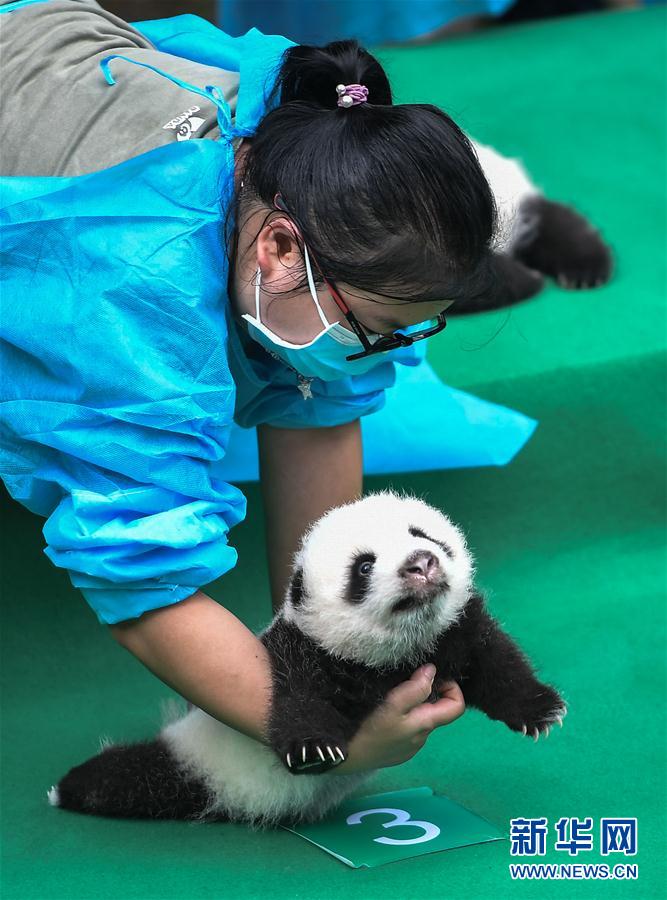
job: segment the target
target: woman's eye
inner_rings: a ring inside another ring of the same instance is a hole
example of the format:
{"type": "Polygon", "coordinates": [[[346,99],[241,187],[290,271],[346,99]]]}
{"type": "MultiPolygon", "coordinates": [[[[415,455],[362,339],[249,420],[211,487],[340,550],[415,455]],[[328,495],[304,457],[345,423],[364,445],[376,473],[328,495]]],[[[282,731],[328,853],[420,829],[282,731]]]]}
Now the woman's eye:
{"type": "Polygon", "coordinates": [[[372,567],[372,563],[368,561],[364,561],[359,567],[359,573],[362,575],[367,575],[371,573],[372,567]]]}

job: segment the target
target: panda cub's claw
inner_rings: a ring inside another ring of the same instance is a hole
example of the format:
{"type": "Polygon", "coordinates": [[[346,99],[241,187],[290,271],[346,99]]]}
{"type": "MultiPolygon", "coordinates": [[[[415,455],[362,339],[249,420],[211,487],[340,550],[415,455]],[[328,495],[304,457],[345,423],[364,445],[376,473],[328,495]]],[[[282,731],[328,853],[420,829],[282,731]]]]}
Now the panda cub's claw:
{"type": "Polygon", "coordinates": [[[309,739],[305,741],[291,742],[289,751],[284,753],[283,758],[287,767],[292,774],[299,774],[306,771],[313,774],[327,771],[345,761],[346,753],[340,746],[332,741],[317,739],[309,739]]]}
{"type": "Polygon", "coordinates": [[[345,755],[341,749],[341,748],[336,745],[334,748],[338,755],[338,756],[335,755],[331,747],[327,745],[327,750],[334,764],[337,765],[345,761],[345,755]]]}

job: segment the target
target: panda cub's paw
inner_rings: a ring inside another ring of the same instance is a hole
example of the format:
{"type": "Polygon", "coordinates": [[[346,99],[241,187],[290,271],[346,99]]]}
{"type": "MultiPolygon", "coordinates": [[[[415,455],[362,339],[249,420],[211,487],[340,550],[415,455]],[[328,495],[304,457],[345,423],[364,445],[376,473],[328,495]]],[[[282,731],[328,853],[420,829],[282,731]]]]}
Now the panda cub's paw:
{"type": "Polygon", "coordinates": [[[562,727],[563,723],[563,719],[567,713],[567,707],[564,705],[554,709],[548,719],[544,719],[530,728],[525,722],[522,726],[522,731],[524,735],[533,737],[534,742],[538,740],[540,735],[543,734],[545,738],[549,736],[551,730],[551,726],[557,722],[562,727]]]}
{"type": "Polygon", "coordinates": [[[555,690],[547,685],[540,685],[540,691],[531,698],[525,700],[513,721],[508,723],[510,728],[519,731],[537,741],[541,735],[548,737],[552,726],[557,723],[562,727],[564,718],[567,713],[567,706],[565,702],[555,690]]]}
{"type": "Polygon", "coordinates": [[[293,774],[299,774],[307,772],[313,774],[324,772],[344,762],[347,757],[348,748],[346,742],[339,738],[333,738],[329,736],[290,741],[282,750],[280,754],[287,769],[293,774]]]}
{"type": "Polygon", "coordinates": [[[522,724],[521,729],[524,734],[532,737],[534,741],[538,740],[541,734],[548,738],[552,727],[557,721],[561,728],[563,727],[563,720],[567,714],[567,706],[562,698],[550,687],[544,685],[546,691],[535,699],[530,713],[522,724]]]}
{"type": "Polygon", "coordinates": [[[599,287],[609,281],[613,270],[613,260],[611,250],[591,223],[577,211],[563,204],[548,200],[541,196],[530,196],[524,200],[518,213],[528,225],[512,250],[512,255],[526,266],[553,278],[562,288],[575,290],[599,287]]]}

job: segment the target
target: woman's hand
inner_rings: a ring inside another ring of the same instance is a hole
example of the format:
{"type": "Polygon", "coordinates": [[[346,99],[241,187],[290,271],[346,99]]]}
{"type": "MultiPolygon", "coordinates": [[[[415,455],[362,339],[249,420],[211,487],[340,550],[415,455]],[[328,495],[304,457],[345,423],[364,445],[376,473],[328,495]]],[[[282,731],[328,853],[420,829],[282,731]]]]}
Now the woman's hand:
{"type": "Polygon", "coordinates": [[[410,679],[394,688],[387,696],[384,701],[364,722],[350,743],[348,759],[343,763],[330,771],[334,774],[345,774],[398,765],[412,758],[423,746],[431,732],[437,727],[450,724],[465,712],[465,702],[459,685],[455,681],[438,682],[436,686],[441,699],[432,704],[426,702],[431,692],[436,668],[429,664],[417,670],[410,679]]]}

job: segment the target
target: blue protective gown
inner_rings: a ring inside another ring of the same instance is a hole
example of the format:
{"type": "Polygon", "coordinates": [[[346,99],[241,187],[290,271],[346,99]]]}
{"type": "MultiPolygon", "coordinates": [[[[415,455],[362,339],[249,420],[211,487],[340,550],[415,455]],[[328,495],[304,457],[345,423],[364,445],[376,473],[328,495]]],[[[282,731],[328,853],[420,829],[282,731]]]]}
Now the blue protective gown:
{"type": "MultiPolygon", "coordinates": [[[[287,40],[253,31],[234,39],[194,15],[134,24],[160,50],[241,73],[235,123],[221,100],[219,113],[220,139],[172,143],[107,169],[75,177],[17,177],[0,179],[3,384],[0,408],[0,472],[11,495],[45,518],[46,555],[65,570],[103,623],[115,623],[182,600],[236,565],[237,551],[228,544],[228,530],[245,517],[246,497],[225,478],[225,455],[232,430],[262,423],[297,428],[347,423],[382,407],[385,389],[395,381],[395,362],[417,367],[425,355],[425,341],[383,356],[371,373],[330,383],[312,382],[312,400],[303,398],[293,372],[267,355],[259,360],[245,354],[241,335],[230,316],[227,291],[228,263],[221,229],[233,189],[233,137],[252,135],[267,109],[266,98],[287,40]]],[[[527,438],[535,423],[507,410],[515,427],[511,456],[527,438]]],[[[507,428],[507,422],[493,423],[497,432],[507,428]]]]}

